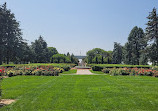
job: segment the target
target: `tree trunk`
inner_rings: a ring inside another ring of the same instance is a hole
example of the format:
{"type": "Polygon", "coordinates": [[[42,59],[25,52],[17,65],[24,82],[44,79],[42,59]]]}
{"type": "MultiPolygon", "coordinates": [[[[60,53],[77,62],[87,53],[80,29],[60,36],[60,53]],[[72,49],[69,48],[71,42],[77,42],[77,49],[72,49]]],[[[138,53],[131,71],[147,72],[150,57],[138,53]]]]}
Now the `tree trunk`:
{"type": "Polygon", "coordinates": [[[0,65],[2,65],[3,56],[2,55],[2,49],[0,45],[0,65]]]}
{"type": "MultiPolygon", "coordinates": [[[[0,65],[2,65],[2,55],[0,55],[0,65]]],[[[0,51],[0,53],[1,53],[1,52],[0,51]]]]}

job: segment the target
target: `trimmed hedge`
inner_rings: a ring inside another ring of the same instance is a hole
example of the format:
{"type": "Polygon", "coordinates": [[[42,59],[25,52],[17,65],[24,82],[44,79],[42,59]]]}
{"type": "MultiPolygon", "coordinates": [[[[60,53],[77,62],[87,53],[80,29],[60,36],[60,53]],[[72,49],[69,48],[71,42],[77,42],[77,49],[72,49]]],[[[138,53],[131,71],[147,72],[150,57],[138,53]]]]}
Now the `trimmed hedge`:
{"type": "Polygon", "coordinates": [[[103,69],[103,67],[99,66],[93,66],[92,69],[94,71],[102,71],[103,69]]]}
{"type": "Polygon", "coordinates": [[[88,66],[92,67],[92,70],[95,71],[100,71],[105,68],[126,68],[124,67],[129,68],[148,68],[148,69],[152,67],[153,66],[147,65],[129,65],[115,64],[88,64],[88,66]]]}
{"type": "Polygon", "coordinates": [[[7,67],[8,68],[13,67],[11,68],[15,67],[19,66],[17,67],[22,66],[27,66],[25,67],[32,66],[36,67],[41,66],[47,66],[60,67],[58,68],[69,66],[71,68],[76,66],[76,64],[73,64],[69,63],[71,64],[67,63],[58,63],[60,64],[56,63],[33,63],[29,64],[10,64],[0,65],[0,67],[7,67]]]}

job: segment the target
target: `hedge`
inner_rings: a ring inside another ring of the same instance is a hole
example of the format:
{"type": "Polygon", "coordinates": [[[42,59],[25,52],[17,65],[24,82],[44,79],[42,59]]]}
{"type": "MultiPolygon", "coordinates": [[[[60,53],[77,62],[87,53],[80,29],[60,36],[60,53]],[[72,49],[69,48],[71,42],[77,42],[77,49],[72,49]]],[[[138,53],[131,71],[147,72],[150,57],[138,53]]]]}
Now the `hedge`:
{"type": "Polygon", "coordinates": [[[95,71],[100,71],[105,68],[126,68],[124,67],[129,68],[148,68],[148,69],[152,67],[153,66],[147,65],[129,65],[115,64],[88,64],[88,66],[92,67],[92,70],[95,71]]]}

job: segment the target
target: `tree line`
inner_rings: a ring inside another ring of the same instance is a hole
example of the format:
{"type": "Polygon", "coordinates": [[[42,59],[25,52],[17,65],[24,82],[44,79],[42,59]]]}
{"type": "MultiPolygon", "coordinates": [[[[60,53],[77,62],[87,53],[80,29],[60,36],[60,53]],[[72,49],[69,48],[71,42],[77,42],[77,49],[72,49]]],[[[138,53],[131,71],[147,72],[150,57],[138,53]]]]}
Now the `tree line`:
{"type": "Polygon", "coordinates": [[[87,57],[83,60],[87,63],[92,64],[92,63],[97,64],[111,64],[112,62],[112,51],[106,51],[102,49],[98,48],[93,48],[95,49],[89,50],[87,53],[87,57]]]}
{"type": "MultiPolygon", "coordinates": [[[[8,9],[5,2],[4,4],[0,6],[0,64],[5,63],[9,64],[9,62],[12,62],[17,64],[20,63],[51,63],[78,63],[78,59],[68,53],[66,54],[59,54],[56,48],[54,47],[48,47],[46,42],[43,38],[42,36],[41,36],[29,45],[28,46],[27,40],[22,39],[22,31],[21,31],[19,22],[16,19],[14,13],[10,12],[12,11],[8,9]]],[[[87,52],[87,57],[83,60],[88,63],[105,64],[119,64],[123,63],[124,64],[139,65],[144,65],[148,63],[149,61],[153,63],[153,65],[158,65],[158,15],[156,9],[157,8],[153,8],[152,12],[150,12],[148,18],[147,16],[148,21],[147,26],[145,32],[143,29],[136,26],[132,29],[128,37],[128,41],[122,46],[120,43],[114,42],[114,47],[113,51],[106,51],[102,49],[98,48],[93,49],[87,52]]]]}
{"type": "Polygon", "coordinates": [[[16,64],[21,63],[48,63],[46,62],[51,63],[73,63],[77,64],[78,62],[78,60],[74,57],[73,53],[71,56],[69,53],[67,55],[63,54],[59,54],[56,48],[52,47],[48,47],[46,42],[43,38],[42,36],[41,36],[29,45],[28,45],[27,41],[22,38],[22,31],[21,31],[19,22],[16,19],[14,13],[11,12],[11,10],[7,9],[7,6],[5,2],[4,4],[0,6],[0,65],[3,63],[10,64],[8,63],[12,62],[16,64]]]}
{"type": "Polygon", "coordinates": [[[98,48],[93,49],[87,52],[87,56],[85,60],[85,61],[89,63],[104,64],[111,64],[109,63],[116,64],[121,64],[140,65],[147,65],[149,61],[150,62],[154,65],[158,65],[158,15],[156,11],[156,8],[153,8],[152,12],[150,12],[148,18],[147,16],[148,21],[149,22],[145,24],[147,25],[145,32],[144,31],[142,28],[135,26],[131,31],[128,37],[128,40],[123,47],[120,43],[114,42],[114,47],[113,51],[106,51],[102,49],[98,48]]]}
{"type": "Polygon", "coordinates": [[[135,65],[145,65],[149,63],[147,62],[151,62],[154,65],[158,65],[158,15],[156,9],[157,8],[153,8],[152,12],[150,12],[148,18],[147,16],[148,21],[146,24],[147,26],[145,31],[144,33],[143,29],[136,26],[132,29],[128,37],[128,41],[126,42],[124,46],[121,46],[120,43],[115,42],[112,56],[113,62],[115,64],[119,64],[121,63],[135,65]]]}

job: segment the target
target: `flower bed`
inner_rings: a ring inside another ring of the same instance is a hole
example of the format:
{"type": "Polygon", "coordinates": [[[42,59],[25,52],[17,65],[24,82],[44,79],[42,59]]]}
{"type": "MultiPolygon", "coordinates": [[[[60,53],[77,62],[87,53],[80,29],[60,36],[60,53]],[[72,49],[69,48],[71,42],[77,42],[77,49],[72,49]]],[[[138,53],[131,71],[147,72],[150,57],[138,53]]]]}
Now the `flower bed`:
{"type": "Polygon", "coordinates": [[[144,76],[153,76],[158,77],[158,70],[156,70],[152,68],[152,69],[138,68],[105,68],[101,71],[105,73],[109,73],[109,74],[114,76],[119,75],[128,75],[133,76],[137,75],[144,76]]]}
{"type": "Polygon", "coordinates": [[[15,67],[8,67],[10,68],[5,67],[1,67],[0,70],[0,75],[4,76],[8,76],[10,77],[20,75],[29,75],[44,76],[58,76],[60,72],[61,73],[65,70],[62,68],[60,68],[52,66],[17,66],[15,67]]]}

